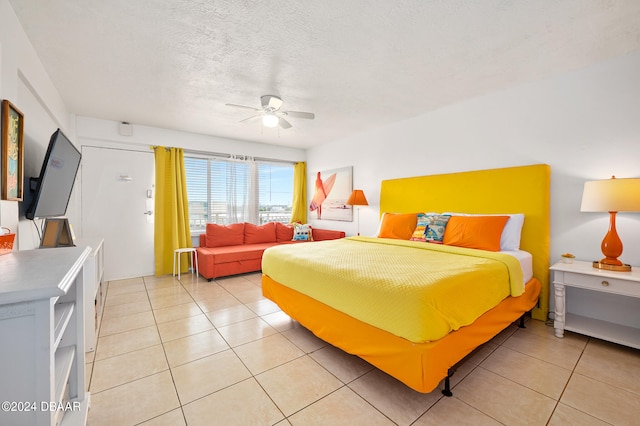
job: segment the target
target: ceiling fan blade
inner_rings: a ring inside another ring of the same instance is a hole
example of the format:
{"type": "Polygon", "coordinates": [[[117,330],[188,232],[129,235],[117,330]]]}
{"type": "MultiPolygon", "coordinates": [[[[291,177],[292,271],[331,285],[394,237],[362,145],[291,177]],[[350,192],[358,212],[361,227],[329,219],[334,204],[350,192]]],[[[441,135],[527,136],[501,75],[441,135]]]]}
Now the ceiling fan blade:
{"type": "Polygon", "coordinates": [[[264,114],[262,113],[258,113],[260,114],[253,115],[246,118],[238,122],[241,123],[246,122],[261,116],[264,114]]]}
{"type": "Polygon", "coordinates": [[[279,117],[279,124],[283,129],[287,129],[292,127],[292,125],[286,120],[282,117],[279,117]]]}
{"type": "Polygon", "coordinates": [[[307,119],[314,119],[316,114],[307,112],[291,111],[284,111],[283,113],[291,117],[307,119]]]}
{"type": "Polygon", "coordinates": [[[227,103],[226,106],[231,107],[238,108],[247,109],[255,111],[261,111],[261,109],[247,106],[242,105],[234,104],[227,103]]]}

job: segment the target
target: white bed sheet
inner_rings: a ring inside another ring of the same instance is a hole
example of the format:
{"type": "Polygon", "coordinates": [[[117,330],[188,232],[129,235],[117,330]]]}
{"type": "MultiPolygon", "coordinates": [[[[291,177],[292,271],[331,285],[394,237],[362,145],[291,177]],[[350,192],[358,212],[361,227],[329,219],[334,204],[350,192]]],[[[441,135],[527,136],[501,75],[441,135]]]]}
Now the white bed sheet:
{"type": "Polygon", "coordinates": [[[532,259],[532,255],[528,252],[521,250],[515,251],[501,251],[501,253],[508,254],[515,257],[519,260],[522,270],[523,274],[523,280],[525,284],[533,277],[532,259]]]}

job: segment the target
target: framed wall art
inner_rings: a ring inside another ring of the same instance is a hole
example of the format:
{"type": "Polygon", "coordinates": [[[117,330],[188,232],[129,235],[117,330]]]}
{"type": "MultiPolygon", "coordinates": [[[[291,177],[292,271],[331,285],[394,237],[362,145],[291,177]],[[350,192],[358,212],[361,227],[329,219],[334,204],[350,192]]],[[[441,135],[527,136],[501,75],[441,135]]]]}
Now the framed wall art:
{"type": "Polygon", "coordinates": [[[22,201],[23,195],[24,142],[24,116],[12,103],[7,100],[3,100],[1,108],[1,140],[0,144],[1,156],[0,154],[1,162],[0,168],[1,176],[1,196],[2,200],[22,201]]]}
{"type": "Polygon", "coordinates": [[[342,168],[316,172],[312,177],[314,184],[314,191],[309,209],[312,213],[311,218],[321,220],[349,221],[353,221],[353,211],[352,206],[345,204],[353,189],[352,176],[352,166],[342,168]]]}

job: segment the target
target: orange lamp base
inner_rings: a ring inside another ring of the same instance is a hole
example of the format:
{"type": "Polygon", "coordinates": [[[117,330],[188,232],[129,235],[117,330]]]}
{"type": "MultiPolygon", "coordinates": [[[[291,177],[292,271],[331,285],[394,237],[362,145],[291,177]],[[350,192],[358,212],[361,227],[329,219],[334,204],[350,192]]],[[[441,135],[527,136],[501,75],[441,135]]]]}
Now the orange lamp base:
{"type": "Polygon", "coordinates": [[[623,272],[628,272],[632,271],[632,266],[628,264],[616,265],[611,265],[603,263],[600,261],[593,261],[592,264],[593,268],[604,270],[623,272]]]}
{"type": "Polygon", "coordinates": [[[616,229],[616,212],[610,212],[610,222],[609,229],[601,244],[601,249],[605,257],[599,261],[593,261],[593,268],[615,271],[631,271],[631,266],[623,263],[617,258],[623,253],[623,246],[616,229]]]}

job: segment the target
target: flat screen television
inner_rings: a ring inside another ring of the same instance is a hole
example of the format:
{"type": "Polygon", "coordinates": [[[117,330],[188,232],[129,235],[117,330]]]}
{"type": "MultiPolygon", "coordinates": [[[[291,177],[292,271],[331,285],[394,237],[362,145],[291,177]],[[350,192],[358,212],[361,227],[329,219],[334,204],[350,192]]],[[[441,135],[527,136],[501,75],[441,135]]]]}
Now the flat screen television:
{"type": "Polygon", "coordinates": [[[59,128],[51,136],[39,177],[36,181],[36,186],[32,201],[27,210],[25,215],[28,219],[41,218],[49,218],[63,216],[66,212],[81,159],[81,153],[69,140],[59,128]]]}

